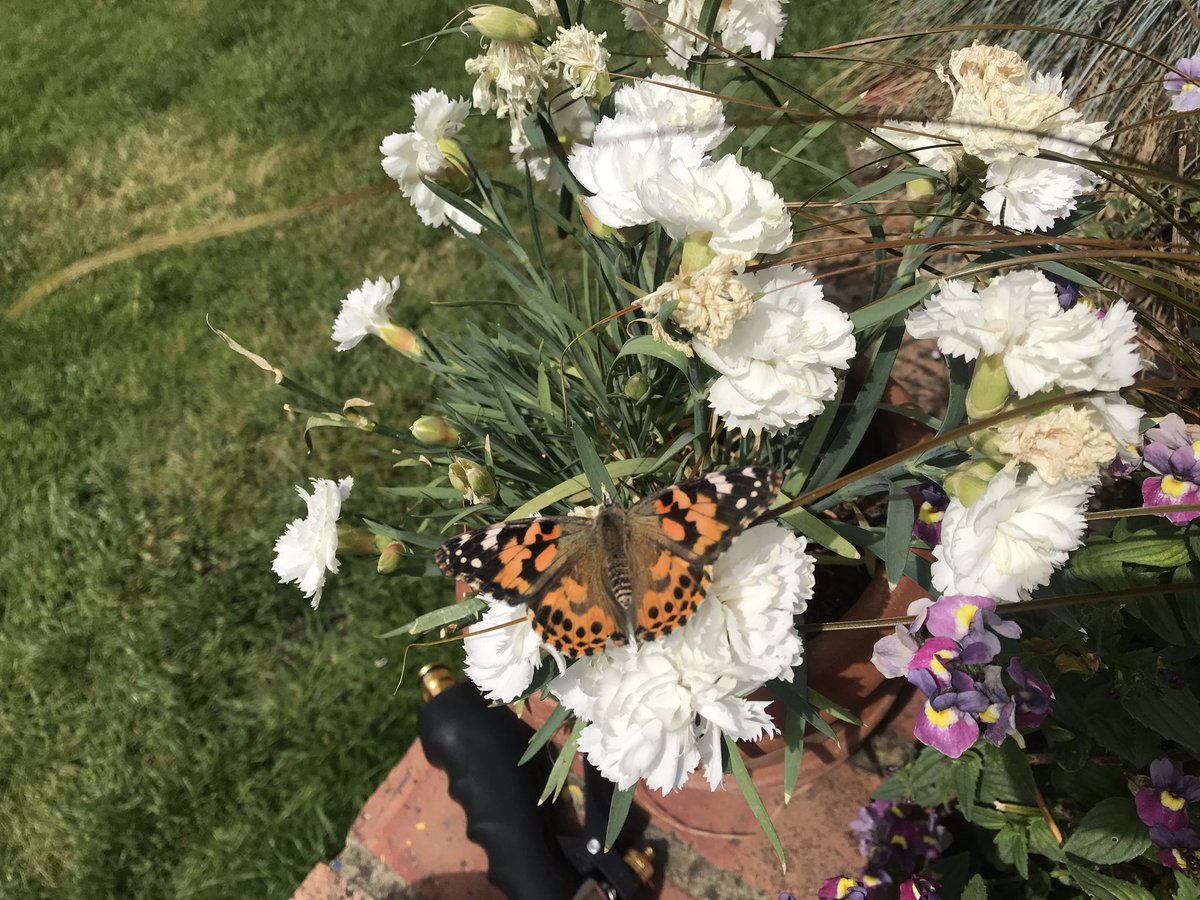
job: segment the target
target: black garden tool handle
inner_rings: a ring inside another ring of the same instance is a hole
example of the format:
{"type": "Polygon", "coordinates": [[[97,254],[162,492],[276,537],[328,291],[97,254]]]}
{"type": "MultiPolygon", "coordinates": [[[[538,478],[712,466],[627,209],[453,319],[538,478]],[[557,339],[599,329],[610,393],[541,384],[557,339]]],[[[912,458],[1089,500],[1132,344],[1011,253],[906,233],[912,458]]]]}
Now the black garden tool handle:
{"type": "Polygon", "coordinates": [[[506,707],[490,705],[469,682],[453,683],[447,671],[436,694],[430,697],[418,714],[418,732],[428,761],[448,774],[450,795],[466,812],[468,837],[483,848],[488,858],[487,879],[512,900],[572,900],[582,879],[549,836],[545,810],[536,804],[550,772],[544,754],[518,767],[533,731],[506,707]]]}

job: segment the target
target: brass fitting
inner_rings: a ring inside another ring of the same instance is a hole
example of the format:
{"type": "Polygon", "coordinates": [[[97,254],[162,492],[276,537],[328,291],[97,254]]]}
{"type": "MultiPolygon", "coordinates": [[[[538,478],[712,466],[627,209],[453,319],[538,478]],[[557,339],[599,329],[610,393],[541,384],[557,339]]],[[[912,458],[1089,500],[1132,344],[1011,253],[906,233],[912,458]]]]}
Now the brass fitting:
{"type": "Polygon", "coordinates": [[[457,680],[450,668],[443,663],[435,662],[423,666],[418,672],[420,688],[423,701],[427,702],[448,688],[456,684],[457,680]]]}

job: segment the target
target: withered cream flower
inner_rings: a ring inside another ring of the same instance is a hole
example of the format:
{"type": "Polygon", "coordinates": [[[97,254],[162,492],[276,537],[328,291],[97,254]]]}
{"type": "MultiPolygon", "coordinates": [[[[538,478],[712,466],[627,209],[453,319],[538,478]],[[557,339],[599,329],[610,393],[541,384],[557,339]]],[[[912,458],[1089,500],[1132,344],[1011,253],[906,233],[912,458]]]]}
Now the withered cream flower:
{"type": "Polygon", "coordinates": [[[1081,404],[1061,407],[1030,418],[1004,424],[997,429],[995,448],[1009,458],[1008,468],[1015,469],[1021,462],[1033,466],[1047,484],[1054,485],[1065,479],[1092,478],[1099,466],[1108,464],[1116,457],[1122,445],[1106,425],[1100,413],[1094,406],[1081,404]]]}
{"type": "MultiPolygon", "coordinates": [[[[730,336],[736,322],[750,312],[755,296],[739,276],[744,266],[744,261],[738,255],[720,255],[696,272],[678,278],[643,298],[640,305],[646,313],[656,314],[666,301],[676,299],[678,303],[671,315],[672,320],[691,333],[694,340],[713,346],[730,336]]],[[[688,347],[684,352],[690,356],[692,351],[688,347]]]]}
{"type": "Polygon", "coordinates": [[[478,76],[472,94],[475,107],[485,113],[494,110],[497,118],[509,118],[513,143],[522,129],[521,121],[531,113],[547,86],[546,74],[542,61],[543,50],[533,43],[496,40],[491,42],[483,54],[465,61],[466,72],[478,76]]]}
{"type": "Polygon", "coordinates": [[[582,25],[575,25],[568,29],[559,27],[556,38],[545,51],[544,64],[549,71],[560,76],[565,81],[574,86],[570,96],[576,99],[587,97],[606,96],[611,89],[608,71],[609,51],[602,45],[607,33],[595,34],[582,25]]]}

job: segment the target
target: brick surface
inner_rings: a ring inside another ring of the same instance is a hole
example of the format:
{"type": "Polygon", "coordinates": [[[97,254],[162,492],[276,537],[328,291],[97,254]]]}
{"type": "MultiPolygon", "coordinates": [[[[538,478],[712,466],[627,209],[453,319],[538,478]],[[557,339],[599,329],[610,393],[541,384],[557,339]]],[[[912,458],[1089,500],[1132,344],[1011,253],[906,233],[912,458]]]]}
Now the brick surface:
{"type": "Polygon", "coordinates": [[[487,859],[482,849],[467,838],[465,814],[448,794],[448,780],[443,772],[430,765],[417,741],[363,808],[351,829],[350,837],[428,900],[504,900],[503,894],[486,880],[487,859]]]}
{"type": "Polygon", "coordinates": [[[372,900],[368,896],[346,885],[338,875],[327,865],[322,863],[313,868],[293,896],[293,900],[372,900]]]}

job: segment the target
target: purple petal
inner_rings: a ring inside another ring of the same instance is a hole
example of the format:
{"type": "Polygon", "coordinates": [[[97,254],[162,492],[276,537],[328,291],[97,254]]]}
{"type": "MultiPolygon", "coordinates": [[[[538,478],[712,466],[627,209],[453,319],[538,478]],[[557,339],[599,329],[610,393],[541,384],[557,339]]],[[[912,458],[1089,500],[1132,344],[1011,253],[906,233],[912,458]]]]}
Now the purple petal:
{"type": "Polygon", "coordinates": [[[942,711],[934,710],[928,701],[919,716],[913,735],[922,743],[934,747],[947,756],[953,758],[958,758],[975,743],[979,735],[978,725],[973,717],[963,714],[952,708],[942,711]]]}
{"type": "MultiPolygon", "coordinates": [[[[1163,791],[1153,788],[1145,788],[1136,795],[1135,804],[1139,817],[1144,824],[1151,827],[1153,837],[1154,829],[1161,829],[1165,832],[1173,832],[1187,826],[1188,822],[1186,807],[1171,809],[1163,804],[1163,791]]],[[[1170,846],[1165,843],[1158,846],[1170,846]]]]}
{"type": "Polygon", "coordinates": [[[880,639],[875,645],[871,660],[874,666],[887,678],[903,677],[907,674],[910,664],[920,645],[905,626],[896,626],[895,633],[880,639]]]}

